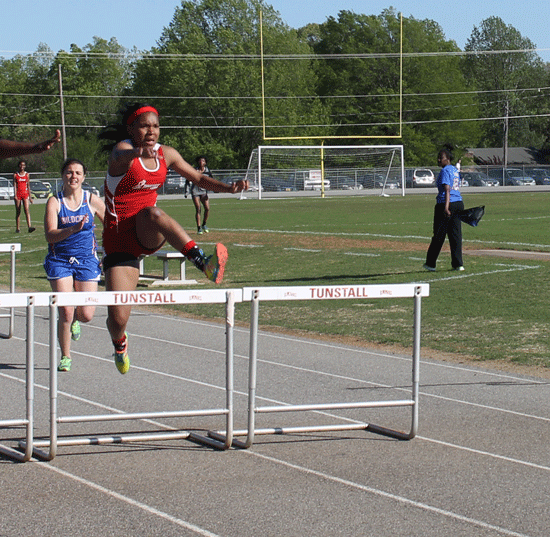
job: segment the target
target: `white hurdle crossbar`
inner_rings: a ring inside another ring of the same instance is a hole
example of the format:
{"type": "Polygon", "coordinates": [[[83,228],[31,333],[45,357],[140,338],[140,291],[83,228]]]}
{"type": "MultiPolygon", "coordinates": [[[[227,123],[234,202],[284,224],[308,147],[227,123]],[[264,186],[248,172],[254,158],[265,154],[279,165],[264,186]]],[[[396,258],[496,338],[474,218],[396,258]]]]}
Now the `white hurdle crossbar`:
{"type": "Polygon", "coordinates": [[[25,451],[24,455],[6,446],[0,445],[0,452],[24,462],[30,460],[32,455],[45,460],[51,460],[57,455],[57,446],[66,446],[117,443],[137,441],[185,438],[219,449],[228,449],[233,443],[233,335],[235,302],[242,302],[242,290],[228,289],[213,289],[209,290],[196,290],[97,292],[14,294],[10,296],[9,307],[22,307],[28,303],[27,322],[27,414],[25,419],[0,421],[0,426],[27,425],[27,438],[19,442],[19,447],[25,451]],[[57,410],[57,311],[59,306],[75,306],[91,304],[108,306],[119,304],[129,304],[140,305],[226,303],[226,404],[224,408],[167,411],[59,417],[57,410]],[[220,439],[207,438],[189,431],[160,432],[152,432],[123,435],[59,438],[57,424],[68,423],[201,416],[220,415],[225,416],[226,434],[220,439]],[[49,319],[50,405],[50,440],[34,440],[33,435],[32,418],[33,414],[34,356],[34,306],[48,306],[50,313],[49,319]],[[50,448],[47,452],[39,448],[50,448]]]}
{"type": "MultiPolygon", "coordinates": [[[[0,253],[10,253],[10,293],[15,293],[15,277],[16,273],[15,256],[16,252],[21,252],[21,244],[17,243],[12,243],[10,244],[0,244],[0,253]]],[[[9,314],[0,314],[0,318],[9,318],[9,324],[8,333],[1,337],[10,338],[13,336],[14,328],[14,321],[15,313],[14,308],[10,308],[9,314]]],[[[0,305],[3,305],[4,301],[0,297],[0,305]]]]}
{"type": "Polygon", "coordinates": [[[250,345],[248,411],[248,430],[233,430],[233,436],[246,436],[246,442],[238,442],[247,448],[253,445],[255,435],[351,430],[366,430],[403,440],[413,439],[417,432],[418,422],[419,370],[421,325],[421,298],[429,296],[429,284],[415,284],[361,285],[314,287],[305,286],[291,287],[243,288],[243,302],[251,300],[250,345]],[[414,298],[414,315],[411,398],[406,400],[368,401],[349,403],[334,403],[272,406],[256,407],[256,382],[258,335],[259,305],[260,301],[275,301],[302,300],[403,298],[410,297],[414,298]],[[337,409],[364,408],[379,408],[382,407],[412,407],[411,427],[408,433],[368,423],[353,423],[317,426],[275,427],[255,429],[255,415],[261,413],[311,411],[323,411],[337,409]]]}

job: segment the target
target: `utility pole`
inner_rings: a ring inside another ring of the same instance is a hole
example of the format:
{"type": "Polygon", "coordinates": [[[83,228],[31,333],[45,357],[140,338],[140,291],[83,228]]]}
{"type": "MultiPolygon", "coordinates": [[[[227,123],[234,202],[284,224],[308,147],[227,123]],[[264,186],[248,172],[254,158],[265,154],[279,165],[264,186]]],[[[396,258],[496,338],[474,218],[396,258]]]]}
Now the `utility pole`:
{"type": "Polygon", "coordinates": [[[508,144],[509,122],[509,101],[506,97],[505,106],[505,115],[504,128],[503,139],[504,137],[503,144],[503,186],[505,186],[505,181],[507,164],[508,160],[508,144]]]}
{"type": "Polygon", "coordinates": [[[67,154],[66,131],[65,124],[64,101],[63,95],[62,72],[62,68],[60,64],[58,66],[58,78],[59,84],[60,104],[61,120],[62,132],[63,156],[63,160],[67,160],[67,154]]]}

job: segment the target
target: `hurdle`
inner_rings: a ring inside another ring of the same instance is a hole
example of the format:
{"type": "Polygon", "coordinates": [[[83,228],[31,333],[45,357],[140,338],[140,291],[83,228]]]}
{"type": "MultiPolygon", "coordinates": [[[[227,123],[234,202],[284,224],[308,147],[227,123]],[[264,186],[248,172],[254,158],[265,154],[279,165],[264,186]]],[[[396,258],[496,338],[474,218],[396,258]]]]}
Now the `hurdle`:
{"type": "MultiPolygon", "coordinates": [[[[21,244],[17,243],[12,243],[10,244],[0,244],[0,253],[10,253],[10,293],[15,293],[15,276],[16,272],[15,259],[15,253],[21,251],[21,244]]],[[[10,318],[8,332],[6,335],[0,335],[0,337],[7,339],[11,338],[13,336],[14,328],[14,320],[15,314],[13,308],[10,308],[10,312],[6,314],[0,314],[0,318],[10,318]]],[[[2,305],[2,299],[0,299],[0,305],[2,305]]]]}
{"type": "MultiPolygon", "coordinates": [[[[418,427],[419,370],[421,325],[421,298],[429,296],[429,284],[415,284],[361,285],[314,287],[305,286],[293,287],[243,288],[243,301],[251,301],[250,339],[248,385],[248,421],[247,430],[233,430],[234,437],[246,436],[246,442],[239,442],[246,448],[252,447],[255,435],[355,430],[364,430],[402,440],[410,440],[416,436],[418,427]],[[256,406],[257,362],[259,307],[261,301],[315,300],[403,298],[414,298],[413,346],[411,390],[411,398],[403,400],[369,401],[346,403],[327,403],[294,405],[256,406]],[[409,431],[405,432],[369,423],[351,423],[328,425],[281,427],[281,426],[256,429],[255,418],[257,414],[268,413],[323,411],[341,409],[364,408],[381,408],[383,407],[411,407],[411,426],[409,431]]],[[[223,435],[224,431],[214,432],[214,439],[219,434],[223,435]]]]}
{"type": "Polygon", "coordinates": [[[25,417],[18,419],[6,419],[0,420],[0,428],[5,427],[13,427],[24,426],[26,431],[26,444],[23,453],[3,444],[0,444],[0,453],[22,462],[30,461],[33,451],[34,410],[34,346],[32,343],[34,340],[34,323],[30,321],[34,316],[34,297],[27,297],[20,295],[19,300],[15,299],[10,301],[11,307],[23,306],[27,309],[26,344],[26,404],[25,417]]]}
{"type": "Polygon", "coordinates": [[[19,441],[19,446],[26,454],[15,453],[10,447],[2,446],[2,452],[23,462],[30,460],[31,456],[46,460],[53,460],[57,454],[59,446],[94,445],[113,443],[140,442],[150,440],[186,439],[218,449],[229,449],[233,441],[233,338],[235,302],[242,302],[242,290],[228,289],[200,290],[94,292],[16,294],[12,295],[10,305],[17,307],[27,302],[33,305],[27,312],[27,382],[28,390],[33,387],[34,353],[34,306],[49,307],[49,386],[50,408],[49,439],[34,439],[32,425],[32,393],[27,396],[27,419],[0,421],[0,426],[27,425],[27,439],[19,441]],[[221,408],[161,411],[73,416],[59,416],[57,408],[57,312],[59,306],[100,305],[107,306],[121,304],[147,305],[176,304],[206,304],[225,304],[226,321],[225,406],[221,408]],[[126,420],[142,420],[158,418],[213,416],[225,416],[226,435],[220,439],[206,437],[190,431],[155,431],[140,433],[62,437],[58,435],[58,424],[126,420]]]}

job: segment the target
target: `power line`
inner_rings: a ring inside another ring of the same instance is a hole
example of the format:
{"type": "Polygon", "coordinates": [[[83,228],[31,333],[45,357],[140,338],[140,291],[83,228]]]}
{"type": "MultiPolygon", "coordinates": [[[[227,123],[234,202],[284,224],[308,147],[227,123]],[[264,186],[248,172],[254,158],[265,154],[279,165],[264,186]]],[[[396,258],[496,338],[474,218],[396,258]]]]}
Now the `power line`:
{"type": "MultiPolygon", "coordinates": [[[[256,61],[261,59],[260,54],[214,54],[174,53],[126,52],[119,53],[105,52],[89,52],[45,51],[37,52],[0,50],[0,54],[5,54],[37,58],[54,58],[58,56],[69,56],[79,58],[99,58],[145,60],[170,60],[193,61],[209,60],[226,61],[256,61]]],[[[401,54],[397,52],[382,53],[316,54],[264,54],[264,60],[275,60],[348,59],[400,58],[401,54]]],[[[468,51],[445,51],[423,52],[403,52],[402,57],[406,58],[450,56],[468,56],[475,55],[479,56],[503,54],[523,54],[549,52],[550,48],[533,48],[529,49],[482,50],[468,51]]]]}
{"type": "MultiPolygon", "coordinates": [[[[432,124],[445,123],[470,122],[491,121],[501,121],[505,119],[526,119],[550,117],[550,113],[543,114],[504,116],[499,116],[479,118],[464,118],[429,120],[403,121],[402,124],[407,125],[432,124]]],[[[390,126],[399,125],[399,122],[387,122],[383,123],[354,123],[330,124],[281,125],[268,125],[267,127],[271,129],[288,128],[316,128],[320,127],[331,128],[337,128],[341,126],[349,127],[384,126],[390,126]]],[[[207,129],[211,130],[244,129],[261,129],[262,125],[230,125],[226,126],[216,125],[201,126],[191,125],[177,125],[175,126],[163,125],[160,130],[202,130],[207,129]]],[[[60,124],[30,124],[26,123],[16,124],[0,123],[0,127],[5,126],[9,127],[50,128],[58,128],[60,124]]],[[[65,126],[66,128],[83,129],[103,129],[102,125],[84,125],[73,124],[65,126]]]]}
{"type": "MultiPolygon", "coordinates": [[[[261,96],[210,96],[206,95],[202,96],[153,96],[117,95],[94,95],[72,94],[64,94],[65,100],[73,98],[86,99],[122,99],[145,100],[257,100],[261,100],[261,96]]],[[[403,97],[453,96],[456,95],[475,95],[495,93],[529,92],[528,91],[538,92],[550,90],[549,86],[542,87],[520,88],[488,90],[474,90],[454,92],[408,93],[403,93],[403,97]]],[[[295,96],[266,96],[265,99],[284,100],[309,99],[332,99],[371,98],[379,98],[383,97],[394,98],[399,97],[399,94],[360,94],[356,95],[317,95],[295,96]]],[[[42,97],[59,98],[58,94],[0,93],[0,96],[27,97],[42,97]]]]}

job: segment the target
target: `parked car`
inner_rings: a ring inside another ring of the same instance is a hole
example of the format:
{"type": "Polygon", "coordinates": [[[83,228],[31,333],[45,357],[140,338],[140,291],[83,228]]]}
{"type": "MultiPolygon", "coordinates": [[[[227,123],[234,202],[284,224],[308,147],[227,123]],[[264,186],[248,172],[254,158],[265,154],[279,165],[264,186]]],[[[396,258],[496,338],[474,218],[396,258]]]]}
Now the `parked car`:
{"type": "Polygon", "coordinates": [[[384,176],[378,173],[371,173],[370,172],[362,176],[360,180],[364,188],[381,188],[384,182],[384,176]]]}
{"type": "Polygon", "coordinates": [[[493,168],[488,170],[488,175],[493,178],[498,180],[500,185],[503,185],[504,180],[504,186],[531,186],[536,184],[534,179],[524,173],[522,169],[518,168],[493,168]]]}
{"type": "Polygon", "coordinates": [[[40,181],[30,181],[29,184],[30,184],[31,196],[35,198],[47,198],[52,195],[51,190],[51,185],[47,184],[40,181]]]}
{"type": "Polygon", "coordinates": [[[536,184],[535,180],[521,169],[517,168],[508,168],[507,171],[510,175],[514,185],[517,186],[533,186],[536,184]]]}
{"type": "Polygon", "coordinates": [[[383,178],[382,179],[377,181],[376,183],[376,187],[378,188],[382,188],[391,189],[396,189],[401,188],[401,181],[398,179],[393,177],[388,177],[387,179],[383,178]]]}
{"type": "Polygon", "coordinates": [[[550,168],[530,168],[525,170],[535,181],[537,185],[550,185],[550,168]]]}
{"type": "Polygon", "coordinates": [[[467,181],[468,186],[474,186],[479,187],[488,186],[492,187],[500,185],[499,184],[498,180],[491,178],[486,174],[482,172],[461,172],[461,176],[463,179],[463,181],[467,181]]]}
{"type": "Polygon", "coordinates": [[[87,182],[83,182],[82,187],[83,190],[86,190],[95,195],[100,196],[100,192],[99,189],[92,185],[87,182]]]}
{"type": "Polygon", "coordinates": [[[275,183],[272,190],[282,192],[297,191],[296,181],[292,178],[288,179],[278,179],[275,183]]]}
{"type": "Polygon", "coordinates": [[[281,190],[279,188],[280,183],[285,180],[280,177],[276,176],[272,176],[262,175],[261,179],[262,185],[262,190],[273,192],[281,190]]]}
{"type": "Polygon", "coordinates": [[[351,190],[363,189],[363,185],[358,179],[357,181],[354,177],[338,175],[340,176],[330,176],[329,178],[332,189],[351,190]]]}
{"type": "Polygon", "coordinates": [[[432,170],[424,168],[419,168],[412,170],[406,170],[406,187],[432,187],[436,185],[436,179],[432,170]]]}
{"type": "Polygon", "coordinates": [[[164,184],[164,194],[173,194],[184,193],[186,180],[185,178],[179,175],[168,175],[164,184]]]}
{"type": "Polygon", "coordinates": [[[502,168],[492,168],[487,171],[487,175],[491,178],[492,178],[498,181],[501,186],[509,184],[508,180],[508,176],[505,172],[507,171],[502,168]]]}
{"type": "Polygon", "coordinates": [[[14,199],[15,194],[13,185],[12,181],[2,177],[0,177],[0,198],[5,200],[14,199]]]}
{"type": "Polygon", "coordinates": [[[370,177],[365,176],[365,179],[370,188],[374,188],[381,189],[385,187],[387,189],[396,189],[401,187],[401,181],[394,177],[387,177],[382,174],[372,174],[370,177]]]}

